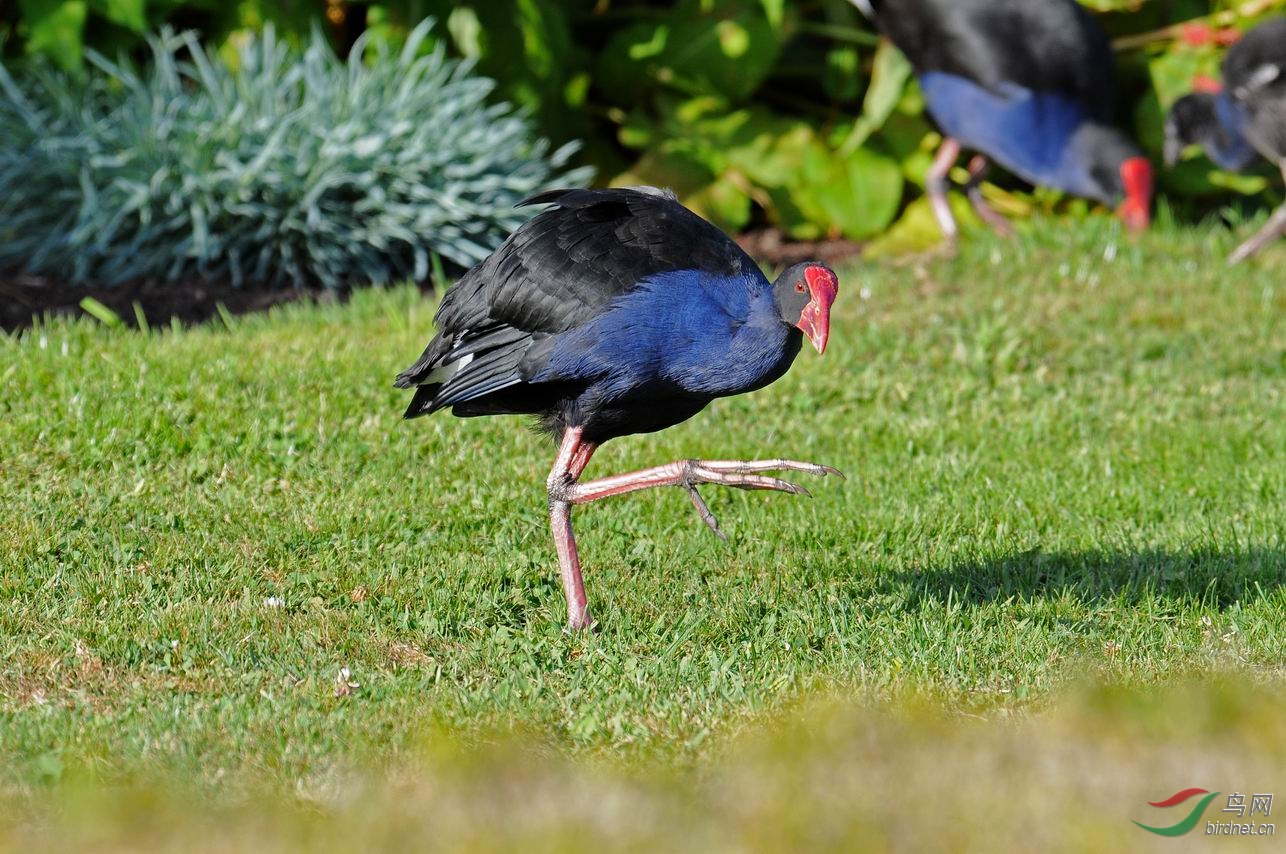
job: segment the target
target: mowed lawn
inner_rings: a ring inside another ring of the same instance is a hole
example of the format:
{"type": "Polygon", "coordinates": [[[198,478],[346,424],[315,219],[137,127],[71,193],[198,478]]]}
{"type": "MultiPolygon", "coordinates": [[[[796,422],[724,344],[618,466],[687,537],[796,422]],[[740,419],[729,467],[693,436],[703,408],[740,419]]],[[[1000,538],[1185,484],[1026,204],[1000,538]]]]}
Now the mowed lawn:
{"type": "MultiPolygon", "coordinates": [[[[610,443],[588,469],[595,476],[687,457],[807,459],[840,467],[848,480],[807,481],[814,498],[704,489],[731,542],[717,541],[679,490],[659,490],[578,509],[574,514],[597,633],[568,636],[543,487],[554,448],[517,418],[400,420],[408,395],[390,384],[430,337],[433,305],[408,288],[358,294],[348,305],[298,306],[197,329],[140,332],[61,320],[0,342],[0,783],[19,802],[64,783],[179,780],[222,803],[257,791],[311,797],[345,769],[411,765],[429,742],[466,751],[511,740],[539,747],[538,757],[613,774],[711,775],[751,732],[770,733],[811,705],[929,709],[924,738],[905,721],[890,725],[890,745],[954,744],[942,756],[1008,744],[1078,691],[1123,691],[1136,698],[1217,677],[1228,708],[1259,709],[1240,690],[1279,695],[1286,647],[1286,247],[1232,271],[1220,259],[1235,237],[1224,230],[1163,228],[1132,242],[1105,221],[1036,224],[1018,243],[979,237],[953,259],[873,263],[843,268],[830,348],[822,359],[806,348],[785,380],[753,395],[718,402],[679,429],[610,443]]],[[[1145,718],[1174,733],[1196,706],[1190,697],[1145,718]]],[[[1179,770],[1145,792],[1153,801],[1200,782],[1179,770]]],[[[1118,718],[1091,704],[1086,738],[1102,738],[1118,718]]],[[[1266,756],[1286,754],[1286,730],[1262,728],[1266,756]]],[[[866,791],[871,803],[916,798],[915,791],[866,791]]],[[[1031,744],[1070,744],[1047,733],[1031,744]]],[[[578,788],[567,804],[594,800],[578,788]]]]}

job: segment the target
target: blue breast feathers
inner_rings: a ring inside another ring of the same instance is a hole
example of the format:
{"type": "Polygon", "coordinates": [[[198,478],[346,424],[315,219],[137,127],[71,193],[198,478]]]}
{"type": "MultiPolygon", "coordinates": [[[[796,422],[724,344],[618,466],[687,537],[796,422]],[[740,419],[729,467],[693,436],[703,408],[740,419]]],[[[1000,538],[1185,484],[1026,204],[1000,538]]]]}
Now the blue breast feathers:
{"type": "Polygon", "coordinates": [[[996,92],[964,78],[938,72],[918,75],[928,109],[944,134],[958,139],[965,147],[985,154],[1013,173],[1032,183],[1087,195],[1085,165],[1070,162],[1070,144],[1078,129],[1093,120],[1082,104],[1062,94],[1037,92],[1006,83],[996,92]]]}
{"type": "Polygon", "coordinates": [[[719,277],[696,271],[686,270],[658,275],[613,302],[609,309],[583,326],[556,337],[543,367],[530,378],[531,382],[575,381],[590,382],[597,398],[611,400],[650,390],[670,389],[698,396],[718,397],[754,390],[780,377],[800,348],[798,339],[781,319],[769,284],[757,272],[735,277],[719,277]]]}
{"type": "Polygon", "coordinates": [[[1246,129],[1250,122],[1250,116],[1245,105],[1233,99],[1224,91],[1215,96],[1215,112],[1220,131],[1206,141],[1205,149],[1209,158],[1223,170],[1238,171],[1251,167],[1260,157],[1246,137],[1246,129]]]}

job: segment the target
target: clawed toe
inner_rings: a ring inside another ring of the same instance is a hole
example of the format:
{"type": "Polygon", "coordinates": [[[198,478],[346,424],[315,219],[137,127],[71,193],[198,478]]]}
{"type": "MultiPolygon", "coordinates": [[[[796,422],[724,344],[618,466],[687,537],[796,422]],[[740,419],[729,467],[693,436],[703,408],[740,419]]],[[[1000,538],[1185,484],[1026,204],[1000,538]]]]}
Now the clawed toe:
{"type": "Polygon", "coordinates": [[[685,484],[686,489],[699,516],[711,531],[723,541],[728,543],[728,537],[722,530],[709,507],[694,485],[690,484],[685,484]]]}
{"type": "Polygon", "coordinates": [[[831,475],[844,479],[843,473],[831,466],[787,460],[755,461],[710,461],[690,460],[685,462],[682,476],[677,484],[686,490],[702,521],[722,540],[728,540],[706,502],[696,489],[699,484],[717,485],[740,489],[773,491],[812,498],[812,492],[799,484],[761,473],[771,471],[796,471],[819,477],[831,475]]]}
{"type": "Polygon", "coordinates": [[[692,486],[698,483],[726,486],[739,489],[779,491],[791,494],[812,496],[807,489],[783,479],[759,474],[745,474],[733,471],[721,471],[717,469],[709,469],[702,465],[696,465],[691,473],[690,478],[692,486]]]}

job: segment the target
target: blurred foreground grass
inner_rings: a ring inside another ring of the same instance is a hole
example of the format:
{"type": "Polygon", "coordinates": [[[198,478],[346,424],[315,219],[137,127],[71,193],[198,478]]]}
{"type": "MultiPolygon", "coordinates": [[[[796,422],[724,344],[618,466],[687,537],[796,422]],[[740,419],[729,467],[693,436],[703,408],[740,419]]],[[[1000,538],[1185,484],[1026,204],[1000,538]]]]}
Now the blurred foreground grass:
{"type": "Polygon", "coordinates": [[[175,846],[262,831],[265,843],[439,841],[503,842],[509,821],[552,839],[597,839],[638,803],[644,817],[618,821],[641,848],[700,843],[737,829],[741,809],[781,824],[782,845],[831,826],[808,817],[836,807],[837,834],[952,834],[981,846],[988,832],[1061,834],[1074,821],[1078,840],[1137,839],[1145,803],[1186,787],[1271,786],[1258,770],[1283,750],[1279,696],[1286,653],[1286,297],[1279,246],[1254,265],[1229,271],[1220,263],[1234,236],[1221,230],[1161,228],[1133,243],[1106,222],[1037,223],[1019,243],[976,240],[951,261],[877,264],[845,270],[830,351],[821,360],[805,353],[785,379],[758,394],[719,402],[680,429],[615,442],[594,459],[593,475],[685,457],[791,456],[839,465],[851,480],[814,484],[814,500],[709,491],[731,544],[715,541],[677,491],[660,491],[578,510],[576,519],[598,634],[567,637],[542,488],[553,449],[513,419],[399,421],[406,396],[389,385],[430,335],[432,307],[408,289],[358,294],[349,306],[300,306],[207,328],[144,335],[84,321],[51,323],[0,344],[0,779],[14,823],[72,804],[66,828],[17,831],[56,847],[96,815],[127,849],[135,827],[175,846]],[[1154,701],[1150,690],[1211,679],[1224,686],[1154,701]],[[594,826],[581,832],[564,814],[602,799],[594,826]],[[835,700],[840,712],[812,712],[774,736],[772,721],[835,700]],[[1082,681],[1118,686],[1074,700],[1058,699],[1082,681]],[[82,786],[128,787],[120,796],[77,795],[82,786]]]}
{"type": "MultiPolygon", "coordinates": [[[[1238,679],[1222,679],[1145,693],[1084,685],[1062,693],[1052,712],[982,719],[953,716],[928,703],[865,705],[812,703],[771,718],[719,749],[699,773],[654,763],[632,769],[564,759],[531,743],[504,738],[481,750],[463,750],[451,731],[426,732],[397,768],[336,763],[300,779],[295,790],[215,805],[189,784],[126,783],[109,789],[74,779],[65,780],[30,811],[11,804],[8,819],[0,818],[1,848],[16,851],[397,851],[410,850],[475,851],[765,851],[810,850],[880,851],[1126,851],[1281,850],[1278,835],[1210,839],[1205,822],[1236,819],[1220,812],[1232,792],[1280,794],[1286,781],[1286,696],[1238,679]],[[1172,826],[1193,809],[1196,799],[1166,810],[1147,806],[1191,786],[1219,793],[1190,834],[1175,839],[1151,835],[1131,823],[1172,826]]],[[[1246,821],[1280,824],[1272,813],[1246,821]]]]}

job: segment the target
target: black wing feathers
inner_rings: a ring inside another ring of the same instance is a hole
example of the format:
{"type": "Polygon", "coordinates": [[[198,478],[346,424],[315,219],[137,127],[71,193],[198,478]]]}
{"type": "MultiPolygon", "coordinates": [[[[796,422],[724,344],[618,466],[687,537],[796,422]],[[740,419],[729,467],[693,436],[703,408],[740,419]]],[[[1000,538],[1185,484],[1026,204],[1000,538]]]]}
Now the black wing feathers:
{"type": "Polygon", "coordinates": [[[433,409],[440,409],[465,401],[477,398],[512,385],[521,380],[518,368],[525,353],[526,347],[509,346],[492,349],[470,362],[468,366],[458,372],[440,388],[435,397],[433,409]]]}
{"type": "Polygon", "coordinates": [[[1033,91],[1065,94],[1086,105],[1097,118],[1111,118],[1115,62],[1109,39],[1092,15],[1074,0],[886,0],[876,6],[879,24],[920,73],[936,71],[966,78],[996,91],[1004,84],[1015,84],[1033,91]]]}
{"type": "Polygon", "coordinates": [[[1286,93],[1286,16],[1262,24],[1249,32],[1229,50],[1224,59],[1222,73],[1227,90],[1239,98],[1244,98],[1273,87],[1286,93]]]}

